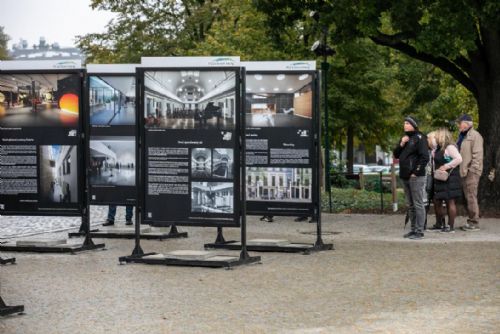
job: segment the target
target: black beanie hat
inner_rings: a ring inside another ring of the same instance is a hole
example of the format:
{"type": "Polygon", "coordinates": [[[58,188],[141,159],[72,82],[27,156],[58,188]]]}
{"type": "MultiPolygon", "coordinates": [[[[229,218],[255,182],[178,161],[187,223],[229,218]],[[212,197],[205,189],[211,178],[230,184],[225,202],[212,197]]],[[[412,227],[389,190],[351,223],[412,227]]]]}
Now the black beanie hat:
{"type": "Polygon", "coordinates": [[[405,116],[405,121],[406,121],[412,125],[415,129],[418,129],[418,124],[416,120],[416,119],[411,116],[407,116],[406,118],[405,116]]]}

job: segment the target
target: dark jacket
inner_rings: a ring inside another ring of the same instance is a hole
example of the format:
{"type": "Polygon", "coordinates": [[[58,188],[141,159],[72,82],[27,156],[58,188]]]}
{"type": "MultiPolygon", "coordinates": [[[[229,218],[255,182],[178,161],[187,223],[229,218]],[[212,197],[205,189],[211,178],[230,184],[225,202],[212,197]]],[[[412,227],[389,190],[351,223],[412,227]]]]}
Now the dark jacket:
{"type": "Polygon", "coordinates": [[[417,131],[406,134],[409,136],[409,140],[402,148],[399,144],[393,151],[395,159],[399,159],[400,170],[399,174],[401,179],[409,179],[413,173],[416,176],[426,176],[426,166],[429,161],[429,153],[427,139],[425,135],[417,131]]]}
{"type": "MultiPolygon", "coordinates": [[[[460,198],[462,194],[462,188],[460,175],[459,170],[459,166],[456,166],[453,170],[449,171],[449,178],[445,181],[434,179],[434,191],[433,198],[437,200],[448,200],[453,199],[460,198]]],[[[442,166],[448,162],[445,158],[444,154],[444,150],[437,149],[435,153],[434,160],[434,166],[435,170],[439,169],[442,166]]]]}

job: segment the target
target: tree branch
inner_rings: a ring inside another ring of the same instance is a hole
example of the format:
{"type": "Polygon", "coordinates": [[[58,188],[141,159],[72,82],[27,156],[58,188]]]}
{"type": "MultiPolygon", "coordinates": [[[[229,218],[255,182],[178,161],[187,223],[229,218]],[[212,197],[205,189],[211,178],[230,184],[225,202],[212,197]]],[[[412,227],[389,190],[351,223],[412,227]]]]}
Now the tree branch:
{"type": "Polygon", "coordinates": [[[476,97],[478,93],[477,88],[473,82],[468,76],[462,66],[471,66],[467,64],[468,60],[463,57],[459,57],[455,61],[459,63],[455,63],[444,57],[438,57],[425,53],[417,51],[414,47],[402,41],[400,38],[380,33],[376,36],[371,36],[370,39],[377,44],[393,48],[413,58],[432,64],[449,74],[459,82],[476,97]]]}

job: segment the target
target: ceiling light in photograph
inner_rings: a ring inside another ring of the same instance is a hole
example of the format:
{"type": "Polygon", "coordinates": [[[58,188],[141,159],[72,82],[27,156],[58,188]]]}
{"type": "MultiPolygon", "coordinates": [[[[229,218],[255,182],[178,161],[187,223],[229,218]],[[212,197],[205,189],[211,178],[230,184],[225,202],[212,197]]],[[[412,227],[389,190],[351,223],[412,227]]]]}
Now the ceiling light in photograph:
{"type": "Polygon", "coordinates": [[[250,92],[253,90],[250,88],[245,89],[250,92]]]}
{"type": "Polygon", "coordinates": [[[194,81],[197,83],[200,81],[197,79],[194,81]]]}
{"type": "Polygon", "coordinates": [[[278,75],[277,75],[276,79],[281,81],[282,80],[286,79],[285,78],[285,75],[284,74],[280,74],[278,75]]]}
{"type": "Polygon", "coordinates": [[[261,76],[263,75],[257,74],[253,76],[255,77],[254,78],[257,80],[262,80],[263,77],[261,76]]]}
{"type": "Polygon", "coordinates": [[[293,91],[293,88],[288,88],[287,90],[289,91],[293,91]]]}
{"type": "Polygon", "coordinates": [[[182,79],[183,84],[185,81],[185,79],[182,79]]]}
{"type": "Polygon", "coordinates": [[[304,80],[308,78],[309,76],[309,74],[304,74],[300,76],[299,75],[299,80],[303,81],[304,80]]]}
{"type": "Polygon", "coordinates": [[[279,88],[277,87],[272,90],[274,91],[279,91],[279,88]]]}
{"type": "Polygon", "coordinates": [[[265,88],[260,88],[260,91],[265,91],[265,88]]]}

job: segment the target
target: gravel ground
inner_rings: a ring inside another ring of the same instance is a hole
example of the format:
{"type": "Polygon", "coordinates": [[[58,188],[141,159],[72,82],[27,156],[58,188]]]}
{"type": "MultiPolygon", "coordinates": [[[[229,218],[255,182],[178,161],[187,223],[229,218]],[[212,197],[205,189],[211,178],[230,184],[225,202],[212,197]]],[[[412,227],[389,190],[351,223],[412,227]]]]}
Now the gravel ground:
{"type": "MultiPolygon", "coordinates": [[[[117,257],[131,253],[133,240],[105,240],[107,250],[87,252],[76,255],[2,254],[16,256],[18,264],[0,267],[1,294],[8,304],[23,303],[26,309],[26,315],[0,318],[0,333],[38,333],[302,333],[500,333],[500,219],[483,219],[480,232],[458,232],[453,235],[428,233],[423,241],[402,240],[403,215],[324,215],[325,242],[335,242],[336,250],[309,255],[270,253],[262,253],[262,263],[232,270],[154,266],[134,264],[119,265],[117,257]]],[[[277,218],[275,223],[264,223],[249,217],[249,238],[286,238],[293,241],[309,242],[315,240],[313,224],[293,222],[291,218],[277,218]]],[[[165,252],[182,249],[202,249],[204,243],[214,241],[215,228],[181,228],[191,234],[188,239],[141,242],[145,251],[165,252]]],[[[226,229],[226,239],[239,237],[238,230],[226,229]]],[[[60,232],[42,236],[59,237],[66,235],[60,232]]],[[[102,211],[94,219],[102,219],[102,211]]],[[[457,225],[461,225],[465,219],[460,218],[457,225]]]]}

